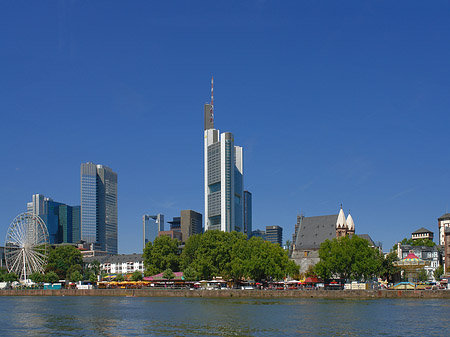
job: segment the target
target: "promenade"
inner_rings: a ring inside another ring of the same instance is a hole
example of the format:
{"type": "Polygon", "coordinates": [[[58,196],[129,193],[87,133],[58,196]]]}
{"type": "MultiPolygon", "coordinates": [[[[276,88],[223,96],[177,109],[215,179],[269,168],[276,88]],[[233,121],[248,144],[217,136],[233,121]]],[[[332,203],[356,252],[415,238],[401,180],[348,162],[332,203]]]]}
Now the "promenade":
{"type": "Polygon", "coordinates": [[[223,298],[319,298],[352,299],[393,298],[403,298],[450,299],[450,291],[446,290],[275,290],[200,290],[192,290],[152,289],[68,289],[54,290],[32,289],[24,289],[20,290],[0,290],[0,296],[101,296],[156,297],[223,298]]]}

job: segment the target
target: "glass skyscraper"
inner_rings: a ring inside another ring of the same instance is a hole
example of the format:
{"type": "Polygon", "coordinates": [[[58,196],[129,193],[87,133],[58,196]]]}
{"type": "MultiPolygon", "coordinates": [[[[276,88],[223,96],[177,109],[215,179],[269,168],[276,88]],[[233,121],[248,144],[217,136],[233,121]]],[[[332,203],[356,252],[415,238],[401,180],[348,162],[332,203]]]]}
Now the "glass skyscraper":
{"type": "Polygon", "coordinates": [[[164,215],[162,214],[158,214],[156,215],[143,215],[143,227],[144,249],[148,242],[153,242],[158,235],[159,231],[164,231],[164,215]]]}
{"type": "Polygon", "coordinates": [[[248,190],[244,191],[244,233],[246,233],[248,237],[251,237],[252,233],[252,195],[248,190]]]}
{"type": "Polygon", "coordinates": [[[113,254],[118,254],[118,241],[117,237],[118,227],[117,196],[117,174],[107,167],[102,165],[98,165],[89,162],[81,164],[81,239],[89,243],[98,243],[103,251],[113,254]]]}
{"type": "Polygon", "coordinates": [[[205,173],[204,177],[205,197],[205,231],[216,229],[227,232],[235,231],[244,232],[243,181],[243,148],[239,146],[234,146],[234,137],[232,133],[228,132],[220,134],[219,130],[214,128],[213,107],[213,99],[211,99],[211,104],[205,104],[204,109],[204,161],[205,173]]]}

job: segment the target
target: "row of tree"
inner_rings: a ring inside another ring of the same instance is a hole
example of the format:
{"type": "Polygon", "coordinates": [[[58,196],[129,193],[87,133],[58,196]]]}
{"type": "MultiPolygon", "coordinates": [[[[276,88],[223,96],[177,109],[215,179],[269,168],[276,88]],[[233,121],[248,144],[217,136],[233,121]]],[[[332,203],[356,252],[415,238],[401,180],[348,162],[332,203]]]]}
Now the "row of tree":
{"type": "Polygon", "coordinates": [[[188,239],[181,253],[179,246],[179,241],[166,236],[157,237],[153,243],[149,242],[144,249],[144,262],[146,275],[151,275],[170,271],[183,271],[186,280],[209,279],[220,276],[226,279],[232,279],[236,281],[240,279],[250,279],[258,281],[267,280],[280,280],[289,275],[293,276],[299,273],[299,268],[293,261],[289,260],[287,252],[280,246],[255,237],[248,240],[244,234],[235,232],[228,233],[216,230],[212,230],[202,234],[193,235],[188,239]]]}

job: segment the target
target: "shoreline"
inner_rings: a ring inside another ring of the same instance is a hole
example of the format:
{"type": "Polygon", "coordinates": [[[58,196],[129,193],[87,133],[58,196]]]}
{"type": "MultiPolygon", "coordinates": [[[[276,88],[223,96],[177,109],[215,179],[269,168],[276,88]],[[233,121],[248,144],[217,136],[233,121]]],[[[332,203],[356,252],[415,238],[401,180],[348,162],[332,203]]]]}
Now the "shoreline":
{"type": "Polygon", "coordinates": [[[183,289],[179,290],[167,289],[65,289],[55,290],[33,289],[22,289],[18,290],[0,290],[0,296],[102,296],[125,297],[173,297],[206,298],[261,298],[265,299],[288,298],[312,298],[335,299],[368,299],[391,298],[399,298],[450,299],[450,291],[446,290],[281,290],[277,291],[267,290],[188,290],[183,289]]]}

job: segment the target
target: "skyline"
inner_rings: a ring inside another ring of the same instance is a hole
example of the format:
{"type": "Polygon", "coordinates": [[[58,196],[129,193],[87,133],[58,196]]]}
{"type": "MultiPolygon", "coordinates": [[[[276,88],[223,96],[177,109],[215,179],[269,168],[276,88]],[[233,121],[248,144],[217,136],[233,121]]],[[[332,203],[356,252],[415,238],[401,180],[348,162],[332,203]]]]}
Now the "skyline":
{"type": "Polygon", "coordinates": [[[291,239],[297,214],[308,216],[336,214],[342,203],[346,214],[350,208],[357,233],[367,233],[376,241],[382,241],[384,251],[420,227],[426,227],[437,235],[438,217],[449,211],[449,135],[445,128],[450,122],[449,75],[450,37],[447,14],[450,6],[444,2],[425,5],[419,1],[335,4],[331,2],[310,3],[258,1],[228,4],[195,3],[151,4],[137,1],[131,4],[59,2],[39,4],[27,3],[26,9],[19,3],[0,4],[0,11],[7,14],[1,22],[0,36],[5,45],[0,60],[4,66],[0,84],[3,122],[0,126],[1,156],[0,236],[5,237],[7,228],[16,215],[24,211],[31,196],[38,193],[72,206],[80,205],[80,163],[93,162],[111,167],[118,175],[119,253],[134,253],[142,244],[142,215],[162,213],[168,221],[183,209],[191,209],[204,215],[203,156],[203,105],[210,100],[210,78],[214,76],[215,121],[220,130],[231,131],[245,151],[245,188],[252,193],[253,229],[263,229],[270,224],[283,226],[283,241],[291,239]]]}

